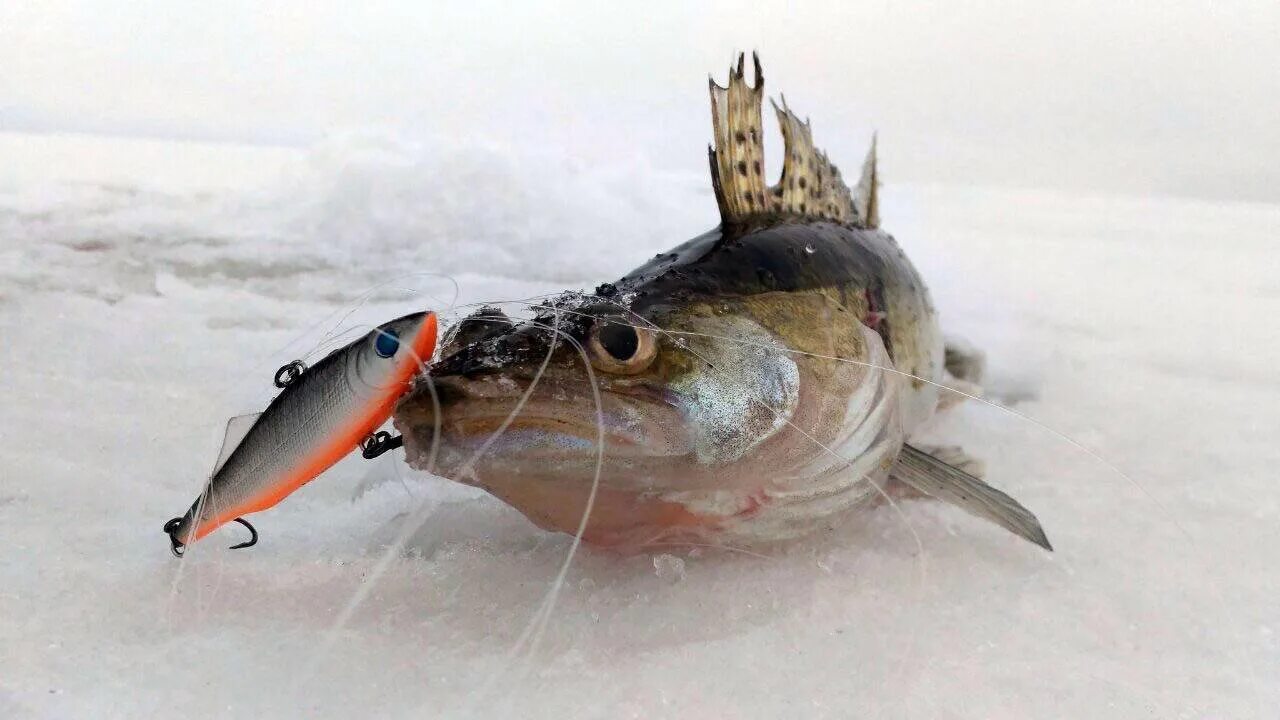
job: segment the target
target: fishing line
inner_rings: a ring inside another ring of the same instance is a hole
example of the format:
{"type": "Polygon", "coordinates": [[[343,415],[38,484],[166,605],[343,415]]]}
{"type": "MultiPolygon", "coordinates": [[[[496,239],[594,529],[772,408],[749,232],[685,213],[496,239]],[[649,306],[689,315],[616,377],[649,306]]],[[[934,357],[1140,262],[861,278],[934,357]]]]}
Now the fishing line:
{"type": "MultiPolygon", "coordinates": [[[[928,573],[927,562],[927,555],[921,538],[911,521],[893,498],[878,484],[874,482],[867,483],[887,502],[908,530],[916,544],[919,573],[916,592],[917,600],[923,598],[923,589],[927,582],[928,573]]],[[[849,458],[844,457],[825,445],[796,425],[788,418],[783,417],[777,410],[750,394],[749,390],[744,393],[752,402],[759,405],[775,415],[774,416],[799,433],[827,454],[842,462],[852,462],[849,458]]],[[[550,608],[540,608],[535,617],[540,615],[538,635],[539,641],[554,607],[554,598],[550,608]]],[[[588,359],[579,345],[578,347],[583,356],[583,360],[587,367],[592,389],[598,399],[599,393],[597,384],[588,359]]],[[[579,530],[575,537],[574,543],[571,547],[567,561],[571,561],[573,553],[576,552],[581,536],[581,531],[585,529],[586,521],[586,515],[584,514],[579,530]]],[[[716,368],[709,360],[687,346],[687,343],[676,343],[683,349],[701,360],[709,367],[716,368]]],[[[486,683],[480,690],[479,697],[484,697],[490,687],[506,670],[501,670],[486,683]]],[[[578,315],[598,320],[600,316],[578,312],[564,308],[554,307],[557,319],[560,312],[568,312],[578,315]]],[[[522,634],[509,656],[505,664],[509,663],[526,639],[528,632],[526,627],[526,632],[522,634]]],[[[592,497],[594,497],[599,481],[599,474],[598,472],[592,487],[592,497]]],[[[558,582],[563,582],[563,575],[567,570],[567,563],[562,569],[562,573],[558,578],[558,582]]],[[[665,330],[653,326],[656,331],[666,334],[665,330]]],[[[776,349],[783,349],[773,346],[761,345],[765,348],[776,349]]],[[[558,595],[560,585],[556,584],[554,592],[558,595]]],[[[535,645],[529,652],[530,658],[536,649],[535,645]]],[[[879,366],[867,364],[872,368],[884,369],[879,366]]],[[[603,420],[602,413],[598,419],[601,424],[603,420]]],[[[490,441],[495,440],[494,436],[490,436],[490,441]]],[[[515,304],[519,301],[507,301],[515,304]]],[[[598,461],[602,463],[602,454],[598,461]]],[[[727,373],[721,376],[728,378],[727,373]]],[[[740,385],[738,390],[743,391],[740,385]]]]}
{"type": "MultiPolygon", "coordinates": [[[[424,512],[427,504],[424,499],[404,523],[396,538],[383,554],[367,578],[356,591],[341,612],[328,633],[324,643],[315,655],[307,670],[295,686],[300,687],[314,672],[320,659],[329,652],[336,638],[336,634],[344,627],[387,570],[394,556],[427,519],[428,513],[424,512]]],[[[460,475],[465,475],[518,415],[535,389],[556,348],[556,336],[553,336],[550,348],[530,385],[522,394],[516,405],[500,426],[460,469],[460,475]]],[[[439,434],[440,416],[437,412],[434,418],[435,436],[439,434]]],[[[553,332],[559,333],[557,313],[555,325],[550,328],[553,332]]],[[[505,322],[494,318],[493,322],[505,322]]]]}
{"type": "MultiPolygon", "coordinates": [[[[603,404],[594,372],[584,348],[576,339],[566,333],[564,337],[581,356],[593,395],[597,418],[597,446],[596,461],[592,483],[580,520],[565,558],[537,614],[537,626],[526,654],[527,659],[526,670],[518,676],[508,697],[512,697],[528,675],[528,668],[533,662],[555,607],[569,569],[582,541],[597,495],[602,472],[605,447],[603,404]]],[[[518,639],[516,644],[509,652],[504,666],[511,663],[525,641],[531,623],[518,639]]],[[[493,675],[479,693],[477,698],[483,698],[489,688],[501,678],[503,670],[493,675]]]]}
{"type": "MultiPolygon", "coordinates": [[[[1155,499],[1142,485],[1114,465],[1066,434],[1026,415],[993,402],[928,379],[884,365],[798,350],[708,333],[664,329],[640,317],[629,310],[606,298],[600,298],[645,322],[648,328],[667,336],[701,337],[821,359],[832,360],[887,372],[926,383],[942,390],[949,391],[1029,421],[1089,455],[1135,486],[1150,498],[1155,499]]],[[[923,589],[927,584],[927,558],[922,541],[912,522],[889,494],[875,482],[869,482],[878,494],[884,498],[911,533],[920,555],[920,576],[917,586],[917,600],[923,599],[923,589]]],[[[787,418],[781,418],[777,411],[748,392],[751,401],[766,409],[832,457],[847,460],[798,427],[787,418]]],[[[593,319],[600,319],[601,314],[581,312],[570,308],[560,308],[561,311],[593,319]]],[[[710,367],[718,369],[704,357],[677,340],[677,346],[699,358],[710,367]]],[[[1156,500],[1155,505],[1168,519],[1172,519],[1164,505],[1156,500]]],[[[1190,541],[1190,536],[1177,520],[1172,521],[1190,541]]],[[[914,646],[918,639],[918,632],[913,632],[909,645],[914,646]]],[[[636,329],[645,329],[639,325],[622,322],[636,329]]]]}
{"type": "MultiPolygon", "coordinates": [[[[836,357],[828,357],[794,350],[781,346],[758,343],[704,333],[688,332],[664,329],[646,320],[647,327],[624,322],[618,323],[637,329],[650,329],[668,336],[677,335],[699,336],[732,342],[737,344],[790,353],[808,355],[823,359],[844,360],[836,357]]],[[[773,413],[776,419],[780,419],[828,454],[841,461],[851,462],[851,460],[840,455],[792,423],[789,418],[785,418],[773,407],[754,396],[748,390],[743,394],[747,394],[750,400],[773,413]]],[[[676,346],[695,356],[707,366],[720,372],[720,369],[703,356],[690,348],[688,344],[676,339],[676,346]]],[[[850,363],[871,369],[885,370],[912,377],[916,377],[878,364],[846,360],[850,363]]],[[[557,308],[557,312],[564,312],[596,320],[607,317],[613,322],[614,317],[581,312],[565,308],[557,308]]],[[[877,486],[876,488],[889,503],[896,508],[894,501],[877,486]]],[[[910,528],[917,542],[917,549],[923,552],[923,546],[913,528],[910,528]]],[[[722,373],[721,377],[733,380],[726,373],[722,373]]],[[[521,301],[503,301],[518,304],[521,301]]],[[[606,298],[599,298],[615,304],[606,298]]],[[[599,297],[585,295],[583,297],[599,297]]],[[[739,386],[740,392],[744,386],[739,386]]]]}
{"type": "MultiPolygon", "coordinates": [[[[417,367],[417,376],[423,376],[428,367],[428,362],[432,359],[419,356],[411,344],[401,344],[400,347],[410,354],[417,367]]],[[[305,428],[311,425],[311,421],[318,417],[323,409],[318,407],[313,414],[298,424],[298,429],[286,436],[287,440],[295,437],[305,428]]],[[[250,469],[250,473],[261,464],[269,460],[265,455],[250,469]]],[[[380,326],[367,331],[364,335],[371,335],[375,332],[382,332],[380,326]]],[[[292,689],[296,690],[300,683],[295,682],[292,689]]],[[[281,448],[286,444],[286,440],[281,440],[281,448]]],[[[329,640],[333,640],[331,632],[329,640]]],[[[313,672],[314,666],[308,671],[313,672]]],[[[388,333],[388,337],[394,337],[388,333]]],[[[314,659],[319,660],[318,656],[314,659]]]]}
{"type": "MultiPolygon", "coordinates": [[[[865,476],[867,483],[881,497],[886,501],[911,535],[916,547],[918,575],[915,591],[916,602],[920,602],[924,596],[924,589],[928,583],[928,557],[922,538],[905,512],[886,490],[877,482],[865,476]]],[[[852,464],[853,459],[844,457],[795,424],[789,417],[785,417],[770,405],[752,394],[748,387],[745,393],[749,400],[765,409],[820,449],[826,454],[840,461],[852,464]]],[[[707,367],[720,371],[717,367],[706,358],[691,348],[687,342],[678,339],[674,341],[678,347],[700,359],[707,367]]],[[[752,345],[770,350],[786,350],[785,346],[779,346],[738,341],[742,345],[752,345]]],[[[919,628],[913,628],[909,637],[908,648],[914,649],[918,640],[919,628]]],[[[670,337],[671,333],[649,322],[655,331],[670,337]]],[[[902,664],[901,675],[906,676],[909,662],[904,660],[902,664]]],[[[874,382],[875,378],[863,378],[862,382],[874,382]]],[[[722,373],[722,377],[732,380],[727,373],[722,373]]],[[[883,370],[883,367],[871,365],[878,370],[883,370]]],[[[915,653],[908,651],[908,657],[915,653]]],[[[740,390],[746,386],[739,386],[740,390]]]]}
{"type": "MultiPolygon", "coordinates": [[[[597,413],[597,453],[595,474],[580,521],[569,550],[539,607],[503,662],[503,669],[492,675],[479,691],[477,700],[486,696],[494,683],[502,676],[526,643],[530,643],[528,655],[532,656],[536,652],[556,604],[569,568],[581,544],[596,497],[603,465],[604,443],[603,405],[592,369],[584,348],[571,336],[559,328],[559,311],[553,308],[553,325],[549,326],[535,321],[528,321],[530,325],[549,330],[553,333],[549,349],[531,383],[499,428],[491,434],[459,471],[459,476],[465,476],[510,426],[536,388],[554,354],[561,336],[581,355],[592,387],[597,413]]],[[[427,519],[424,501],[409,517],[398,536],[337,618],[320,649],[315,653],[299,681],[294,684],[295,690],[311,678],[320,660],[331,650],[336,637],[384,574],[394,556],[427,519]]],[[[434,417],[433,438],[438,439],[440,428],[438,398],[432,385],[433,403],[437,411],[434,417]]],[[[504,319],[477,318],[507,326],[509,321],[504,319]]],[[[428,463],[434,464],[434,453],[428,463]]]]}
{"type": "MultiPolygon", "coordinates": [[[[275,451],[282,451],[286,446],[288,441],[297,437],[320,416],[323,408],[317,408],[299,423],[296,430],[281,439],[275,451]]],[[[206,478],[204,486],[196,502],[194,517],[201,518],[207,503],[212,502],[211,482],[216,470],[206,478]]],[[[252,474],[275,458],[268,453],[258,458],[248,471],[252,474]]],[[[177,586],[181,579],[183,570],[180,566],[171,585],[169,603],[171,608],[177,592],[177,586]]],[[[218,582],[214,587],[211,597],[216,597],[222,576],[223,564],[218,562],[218,582]]],[[[186,558],[195,542],[186,543],[180,557],[186,558]]],[[[246,522],[238,518],[236,522],[242,522],[252,531],[252,542],[257,542],[257,532],[246,522]]],[[[165,528],[168,532],[175,521],[181,521],[180,517],[166,523],[165,528]]],[[[200,598],[200,589],[198,586],[197,608],[201,607],[200,598]]],[[[415,355],[420,370],[426,366],[415,355]]],[[[221,515],[220,508],[214,506],[214,516],[221,515]]],[[[171,533],[171,541],[176,549],[177,544],[171,533]]],[[[231,549],[236,549],[246,546],[238,544],[231,549]]],[[[363,334],[367,335],[374,331],[370,329],[363,334]]],[[[406,347],[409,352],[414,352],[411,347],[406,347]]],[[[174,554],[178,554],[175,548],[174,554]]]]}
{"type": "Polygon", "coordinates": [[[310,333],[329,322],[333,318],[341,313],[342,317],[335,321],[316,344],[323,345],[329,341],[332,334],[353,315],[368,303],[376,292],[392,284],[410,279],[435,278],[446,280],[452,285],[453,295],[448,303],[438,303],[439,299],[432,294],[418,288],[406,287],[400,289],[415,296],[422,296],[443,306],[438,312],[445,313],[455,309],[457,300],[460,295],[460,286],[455,278],[447,274],[423,271],[407,273],[392,277],[368,287],[353,298],[302,330],[283,346],[278,348],[268,356],[280,356],[310,333]]]}
{"type": "MultiPolygon", "coordinates": [[[[598,299],[614,306],[646,324],[640,325],[609,317],[610,321],[637,329],[648,329],[669,336],[703,337],[748,346],[780,351],[790,354],[835,361],[886,371],[908,379],[916,380],[1006,413],[1014,417],[1028,422],[1081,451],[1132,485],[1146,496],[1183,534],[1189,540],[1193,540],[1189,532],[1176,519],[1162,503],[1140,483],[1114,464],[1066,433],[1056,429],[1031,416],[988,399],[958,389],[937,381],[900,370],[894,367],[823,354],[808,352],[783,346],[775,346],[734,337],[691,331],[665,329],[658,326],[612,299],[590,294],[582,293],[581,297],[598,299]]],[[[565,308],[564,312],[592,319],[599,319],[603,316],[565,308]]],[[[678,346],[687,351],[687,346],[678,346]]]]}
{"type": "MultiPolygon", "coordinates": [[[[410,514],[394,541],[383,554],[366,580],[356,591],[340,613],[334,624],[326,634],[326,638],[299,680],[294,683],[295,689],[304,684],[315,671],[321,658],[328,654],[336,639],[336,635],[346,624],[390,566],[393,556],[427,520],[427,501],[425,497],[410,514]]],[[[421,370],[419,377],[423,378],[431,396],[434,411],[432,445],[428,458],[427,471],[432,473],[438,456],[441,417],[438,393],[422,359],[418,358],[421,370]]],[[[479,449],[462,468],[470,468],[516,417],[535,388],[555,348],[553,339],[552,347],[533,382],[504,422],[486,444],[479,449]]],[[[492,303],[473,303],[465,305],[450,307],[451,311],[474,307],[478,308],[492,303]]],[[[562,293],[548,293],[541,295],[530,296],[526,301],[556,297],[562,293]]],[[[488,321],[506,324],[506,320],[484,318],[488,321]]],[[[548,328],[559,334],[557,313],[557,326],[548,328]]],[[[440,342],[438,349],[444,345],[440,342]]]]}
{"type": "MultiPolygon", "coordinates": [[[[618,307],[629,315],[640,319],[645,325],[623,322],[611,317],[611,321],[638,329],[650,329],[669,337],[700,337],[747,346],[753,346],[775,351],[779,351],[794,355],[833,361],[877,369],[934,386],[945,392],[952,393],[967,399],[975,400],[981,405],[994,408],[1008,415],[1027,421],[1038,428],[1086,455],[1123,479],[1138,490],[1155,505],[1158,511],[1177,528],[1184,538],[1196,545],[1195,540],[1183,525],[1169,512],[1168,508],[1141,483],[1100,454],[1069,435],[1023,412],[1005,406],[998,403],[930,379],[899,370],[893,367],[835,356],[809,352],[745,340],[735,337],[722,336],[709,333],[663,329],[640,317],[630,310],[607,298],[599,298],[618,307]]],[[[551,612],[554,608],[555,602],[548,603],[545,597],[543,603],[533,617],[531,623],[522,634],[516,645],[508,655],[508,664],[520,651],[521,647],[530,635],[530,627],[536,634],[535,642],[531,645],[530,656],[535,652],[549,622],[551,612]]],[[[434,385],[429,383],[432,395],[434,414],[437,424],[433,431],[432,444],[432,456],[428,463],[428,467],[433,467],[435,460],[434,456],[439,444],[439,399],[435,392],[434,385]]],[[[550,310],[555,312],[556,322],[558,327],[560,313],[580,316],[598,320],[603,314],[582,312],[567,308],[558,308],[534,305],[531,301],[522,303],[541,310],[550,310]]],[[[886,498],[915,537],[918,548],[922,555],[922,568],[923,566],[923,546],[909,519],[903,515],[891,498],[886,498]]],[[[354,604],[333,631],[339,630],[352,614],[355,608],[366,599],[368,593],[361,590],[353,598],[354,604]]],[[[465,308],[508,303],[521,304],[517,299],[501,301],[454,306],[448,309],[455,312],[465,308]]],[[[557,579],[548,595],[548,599],[558,593],[568,566],[562,566],[562,572],[557,574],[557,579]]],[[[575,540],[565,561],[571,561],[581,537],[581,532],[575,534],[575,540]]],[[[386,565],[380,562],[380,567],[374,578],[370,578],[369,585],[372,586],[386,569],[386,565]]],[[[542,299],[565,295],[562,293],[550,293],[540,296],[534,296],[528,300],[542,299]]],[[[775,409],[753,397],[752,401],[778,414],[775,409]]],[[[593,378],[591,382],[593,391],[598,397],[599,391],[597,381],[593,378]]],[[[515,417],[515,414],[509,416],[507,421],[499,432],[504,431],[515,417]]],[[[485,687],[491,686],[501,675],[501,670],[498,675],[491,678],[485,687]]],[[[585,528],[588,514],[584,513],[580,527],[585,528]]],[[[406,537],[394,546],[396,550],[405,543],[406,537]]],[[[836,457],[841,457],[828,448],[823,448],[836,457]]],[[[669,543],[674,546],[683,545],[690,546],[686,543],[669,543]]],[[[493,442],[488,442],[485,448],[486,452],[493,442]]],[[[593,482],[592,493],[596,492],[596,484],[593,482]]],[[[415,530],[422,525],[422,520],[413,529],[415,530]]],[[[876,491],[883,493],[882,488],[876,487],[876,491]]],[[[582,293],[581,297],[595,297],[582,293]]],[[[176,590],[177,576],[172,590],[176,590]]],[[[494,322],[511,322],[506,319],[494,322]]],[[[540,377],[545,366],[538,372],[540,377]]],[[[554,351],[555,343],[553,339],[552,347],[554,351]]],[[[601,426],[599,429],[602,435],[603,430],[601,426]]],[[[490,440],[497,440],[492,435],[490,440]]],[[[815,439],[815,444],[821,446],[815,439]]],[[[688,350],[687,346],[681,349],[688,350]]],[[[1252,668],[1249,668],[1252,677],[1252,668]]],[[[560,332],[557,326],[556,331],[560,332]]]]}
{"type": "MultiPolygon", "coordinates": [[[[281,450],[287,445],[288,441],[299,437],[319,416],[322,408],[316,408],[310,416],[304,417],[297,424],[295,430],[281,438],[277,451],[281,450]]],[[[185,563],[180,563],[172,579],[167,605],[166,617],[171,617],[179,586],[183,576],[185,563]]],[[[210,484],[214,472],[210,472],[206,477],[200,494],[196,502],[194,517],[201,518],[211,495],[210,484]]],[[[257,459],[250,468],[250,472],[257,470],[273,460],[272,454],[268,453],[257,459]]],[[[406,350],[411,353],[418,366],[419,375],[428,365],[416,353],[412,347],[406,346],[406,350]]],[[[369,327],[362,335],[370,335],[376,328],[365,325],[357,325],[344,331],[344,334],[369,327]]],[[[198,614],[202,605],[203,585],[199,585],[197,589],[197,595],[196,602],[198,614]]],[[[216,591],[220,584],[223,567],[221,560],[218,560],[218,573],[219,583],[214,585],[214,594],[210,597],[216,597],[216,591]]],[[[363,293],[366,298],[380,287],[397,280],[393,279],[379,284],[363,293]]],[[[183,550],[183,556],[190,555],[191,545],[197,543],[187,543],[183,550]]],[[[255,542],[257,535],[256,531],[252,531],[252,526],[247,526],[251,529],[255,542]]],[[[312,324],[311,329],[315,328],[319,324],[312,324]]],[[[199,573],[201,568],[197,567],[195,572],[199,573]]],[[[338,311],[329,314],[331,318],[338,311]]],[[[350,317],[350,311],[343,317],[350,317]]],[[[307,330],[302,333],[304,335],[311,330],[307,330]]],[[[297,342],[296,338],[289,345],[297,342]]],[[[167,522],[166,529],[171,526],[167,522]]],[[[247,381],[241,380],[242,385],[247,381]]]]}
{"type": "MultiPolygon", "coordinates": [[[[1153,503],[1165,521],[1172,524],[1193,549],[1199,549],[1199,543],[1165,505],[1141,483],[1103,456],[1069,435],[1027,414],[981,397],[917,375],[886,366],[880,366],[851,359],[756,343],[738,338],[690,331],[668,330],[659,327],[612,299],[584,293],[581,296],[599,299],[617,307],[628,315],[644,322],[644,326],[621,322],[637,329],[647,328],[667,335],[699,336],[734,343],[774,349],[793,354],[882,369],[906,378],[919,381],[1003,412],[1013,417],[1026,421],[1091,458],[1138,490],[1153,503]]],[[[1252,682],[1255,707],[1263,707],[1255,670],[1246,660],[1242,662],[1252,682]]],[[[1211,587],[1221,607],[1227,604],[1216,581],[1211,587]]],[[[1211,572],[1211,564],[1204,560],[1201,565],[1211,572]]],[[[575,313],[592,318],[597,317],[589,313],[575,313]]],[[[1238,662],[1244,657],[1233,651],[1238,662]]]]}

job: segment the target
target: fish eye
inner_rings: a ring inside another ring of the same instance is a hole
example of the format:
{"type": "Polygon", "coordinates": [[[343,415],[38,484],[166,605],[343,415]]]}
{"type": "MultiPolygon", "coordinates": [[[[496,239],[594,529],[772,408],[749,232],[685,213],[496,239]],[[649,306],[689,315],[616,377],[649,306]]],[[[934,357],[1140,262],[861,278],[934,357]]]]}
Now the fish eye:
{"type": "Polygon", "coordinates": [[[637,328],[625,322],[617,320],[601,320],[592,325],[587,348],[593,367],[601,371],[616,374],[637,374],[647,369],[656,356],[656,342],[653,332],[645,328],[637,328]]]}
{"type": "Polygon", "coordinates": [[[399,347],[399,341],[398,334],[395,330],[387,329],[380,329],[376,331],[374,345],[374,349],[377,355],[383,358],[389,358],[395,354],[399,347]]]}

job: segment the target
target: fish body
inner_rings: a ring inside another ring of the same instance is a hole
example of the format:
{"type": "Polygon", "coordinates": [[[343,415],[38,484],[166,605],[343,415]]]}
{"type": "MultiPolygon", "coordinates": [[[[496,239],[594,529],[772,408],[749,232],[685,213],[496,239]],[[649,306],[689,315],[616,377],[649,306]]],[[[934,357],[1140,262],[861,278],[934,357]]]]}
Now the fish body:
{"type": "MultiPolygon", "coordinates": [[[[940,379],[943,348],[933,307],[915,271],[888,234],[827,223],[781,223],[761,228],[720,228],[663,254],[592,296],[569,297],[539,319],[542,326],[556,324],[581,342],[598,366],[607,355],[599,330],[614,319],[654,344],[654,359],[633,375],[595,368],[604,406],[605,454],[600,486],[585,538],[599,544],[631,546],[684,541],[768,541],[804,534],[827,518],[874,499],[909,432],[929,418],[937,404],[937,387],[883,370],[894,366],[926,380],[940,379]]],[[[570,532],[576,528],[593,481],[597,427],[580,357],[562,340],[521,414],[463,479],[506,499],[545,527],[570,532]]],[[[488,322],[497,335],[468,344],[446,346],[431,376],[443,407],[438,473],[461,469],[531,384],[551,339],[544,328],[488,322]]],[[[400,409],[398,425],[409,440],[410,461],[420,453],[412,438],[430,438],[434,410],[411,394],[400,409]]]]}
{"type": "Polygon", "coordinates": [[[540,307],[534,320],[517,322],[494,310],[482,311],[455,326],[428,376],[399,404],[395,417],[411,463],[422,467],[434,448],[435,473],[488,490],[545,528],[574,534],[585,516],[583,539],[597,544],[629,548],[682,543],[749,544],[787,539],[828,527],[836,518],[875,503],[893,477],[922,492],[946,498],[1047,547],[1034,516],[996,489],[905,444],[913,431],[935,414],[944,367],[944,348],[929,291],[897,242],[879,227],[874,143],[855,192],[846,187],[828,157],[813,148],[809,127],[784,106],[776,108],[786,144],[785,168],[777,186],[764,186],[760,132],[762,77],[757,60],[755,87],[745,84],[741,59],[727,89],[710,84],[716,144],[709,157],[722,223],[589,294],[569,293],[540,307]]]}
{"type": "Polygon", "coordinates": [[[397,400],[407,390],[411,378],[429,362],[434,352],[437,331],[435,314],[418,312],[391,321],[330,354],[292,380],[262,413],[231,419],[223,448],[210,480],[185,515],[166,525],[176,551],[242,515],[267,509],[344,457],[387,420],[397,400]]]}

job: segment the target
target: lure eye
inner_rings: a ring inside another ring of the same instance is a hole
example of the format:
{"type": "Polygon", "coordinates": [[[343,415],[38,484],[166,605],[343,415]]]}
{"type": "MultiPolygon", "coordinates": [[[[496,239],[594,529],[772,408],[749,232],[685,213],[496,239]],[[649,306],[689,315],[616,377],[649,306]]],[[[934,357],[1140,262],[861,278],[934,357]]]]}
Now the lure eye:
{"type": "Polygon", "coordinates": [[[389,358],[395,354],[399,347],[399,340],[397,331],[387,329],[381,329],[376,332],[376,336],[374,344],[374,349],[377,355],[383,358],[389,358]]]}
{"type": "Polygon", "coordinates": [[[593,366],[598,370],[611,373],[628,375],[637,374],[648,368],[656,356],[657,349],[654,334],[648,329],[635,327],[624,322],[604,320],[596,323],[592,328],[588,342],[588,352],[593,366]]]}

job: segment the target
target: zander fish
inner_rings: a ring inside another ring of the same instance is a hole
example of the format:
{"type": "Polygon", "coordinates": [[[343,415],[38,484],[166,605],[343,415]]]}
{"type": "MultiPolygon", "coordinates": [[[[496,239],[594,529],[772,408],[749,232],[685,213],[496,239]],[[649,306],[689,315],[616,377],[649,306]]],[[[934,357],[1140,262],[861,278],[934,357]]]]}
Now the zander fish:
{"type": "Polygon", "coordinates": [[[268,509],[347,455],[388,419],[397,400],[408,389],[411,379],[432,359],[438,335],[435,313],[418,312],[390,321],[357,340],[333,352],[312,367],[287,380],[280,379],[293,365],[283,367],[276,382],[284,388],[262,413],[237,417],[229,421],[221,450],[209,482],[186,514],[165,524],[175,554],[181,555],[184,547],[233,520],[246,524],[241,515],[268,509]]]}
{"type": "Polygon", "coordinates": [[[712,183],[722,219],[719,227],[677,246],[592,294],[568,293],[539,307],[533,321],[514,321],[495,308],[482,310],[456,325],[431,370],[400,403],[394,416],[412,466],[425,467],[435,433],[439,431],[435,473],[488,490],[546,529],[575,533],[590,502],[583,538],[588,542],[629,548],[652,544],[769,542],[809,533],[894,491],[932,495],[996,523],[1049,550],[1050,546],[1033,513],[977,477],[908,443],[912,434],[937,411],[945,375],[943,342],[928,289],[893,237],[879,229],[878,184],[874,140],[855,190],[847,188],[838,169],[813,144],[810,125],[785,106],[774,105],[786,147],[781,179],[770,188],[764,180],[762,130],[763,75],[756,58],[754,84],[746,83],[741,55],[726,88],[710,81],[714,147],[709,149],[712,183]],[[591,377],[569,337],[584,348],[594,372],[591,377]]]}

